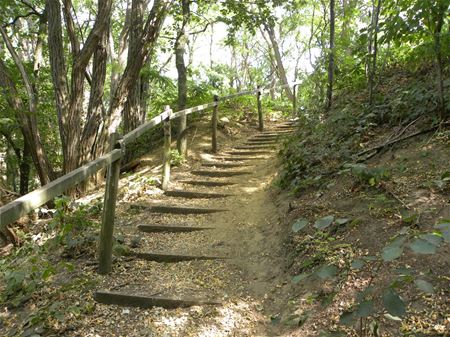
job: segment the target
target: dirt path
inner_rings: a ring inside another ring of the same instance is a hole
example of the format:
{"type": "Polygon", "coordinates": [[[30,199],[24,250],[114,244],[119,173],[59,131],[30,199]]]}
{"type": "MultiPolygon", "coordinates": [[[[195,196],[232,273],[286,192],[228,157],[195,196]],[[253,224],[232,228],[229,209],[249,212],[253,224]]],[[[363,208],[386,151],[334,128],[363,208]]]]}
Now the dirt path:
{"type": "MultiPolygon", "coordinates": [[[[221,305],[205,305],[167,310],[160,307],[145,309],[98,304],[94,313],[97,324],[84,333],[94,336],[110,335],[112,326],[116,336],[279,336],[283,328],[283,324],[275,324],[286,307],[286,287],[288,283],[283,271],[282,235],[279,224],[279,214],[270,187],[277,170],[276,145],[267,154],[247,155],[261,158],[242,161],[225,161],[243,166],[228,168],[206,167],[201,164],[215,162],[211,155],[193,152],[189,166],[174,171],[170,190],[177,190],[232,194],[227,197],[212,199],[191,199],[168,196],[150,188],[132,203],[151,207],[157,205],[223,210],[213,214],[188,214],[154,213],[145,209],[135,210],[127,202],[119,207],[118,235],[124,237],[125,245],[131,246],[133,252],[147,253],[152,252],[224,257],[224,259],[186,261],[174,263],[162,263],[127,257],[119,260],[114,267],[115,273],[102,280],[102,288],[125,293],[183,298],[192,297],[220,301],[221,305]],[[214,228],[209,230],[181,233],[144,233],[137,231],[136,226],[145,224],[176,225],[214,228]],[[208,187],[186,185],[185,180],[234,182],[229,186],[208,187]],[[201,177],[195,171],[219,172],[228,171],[247,173],[232,177],[201,177]]],[[[227,151],[253,151],[235,149],[231,147],[221,149],[221,155],[235,158],[240,155],[227,154],[227,151]]],[[[233,146],[243,145],[247,138],[244,132],[243,138],[233,141],[233,146]]],[[[270,125],[265,133],[275,131],[275,125],[270,125]]]]}

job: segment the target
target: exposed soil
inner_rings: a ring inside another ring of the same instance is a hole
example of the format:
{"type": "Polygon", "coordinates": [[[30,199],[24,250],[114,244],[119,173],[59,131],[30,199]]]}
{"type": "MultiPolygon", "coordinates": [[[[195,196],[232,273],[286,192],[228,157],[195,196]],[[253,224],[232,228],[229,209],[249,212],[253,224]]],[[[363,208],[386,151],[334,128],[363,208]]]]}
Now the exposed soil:
{"type": "MultiPolygon", "coordinates": [[[[161,152],[157,151],[145,157],[137,171],[121,181],[120,200],[118,204],[115,236],[123,244],[116,247],[131,252],[153,252],[215,256],[222,257],[216,260],[169,263],[158,263],[121,255],[117,250],[112,273],[104,278],[95,274],[96,265],[91,263],[93,256],[88,260],[81,260],[77,271],[85,274],[90,283],[84,287],[83,294],[61,293],[59,298],[63,303],[73,297],[75,303],[92,303],[89,313],[65,316],[65,323],[51,322],[52,330],[34,327],[25,330],[25,334],[77,336],[277,336],[287,327],[278,323],[286,307],[287,299],[285,292],[289,283],[289,276],[284,273],[283,232],[280,225],[281,214],[274,202],[276,198],[272,186],[278,165],[276,146],[269,153],[244,162],[242,167],[230,168],[201,167],[202,162],[215,160],[209,152],[210,143],[207,124],[200,124],[192,130],[189,137],[190,149],[189,159],[181,167],[173,168],[170,189],[225,193],[232,196],[215,199],[189,199],[165,196],[158,186],[161,152]],[[205,305],[176,310],[128,308],[92,302],[93,291],[103,289],[135,294],[168,296],[178,298],[192,297],[220,301],[221,305],[205,305]],[[159,214],[133,208],[131,204],[187,206],[224,209],[220,213],[193,215],[159,214]],[[214,227],[210,230],[185,233],[141,233],[136,226],[146,224],[175,225],[214,227]],[[193,175],[193,170],[224,171],[245,171],[250,174],[221,178],[212,178],[193,175]],[[235,185],[216,187],[193,186],[181,183],[182,180],[233,181],[235,185]]],[[[220,155],[243,143],[249,137],[258,133],[254,125],[227,124],[220,135],[220,155]]],[[[2,313],[3,317],[8,317],[9,335],[21,332],[20,320],[28,316],[39,303],[34,301],[22,310],[2,313]]],[[[84,202],[94,202],[102,197],[102,189],[97,193],[85,198],[84,202]]],[[[278,123],[267,123],[266,130],[270,131],[278,123]]]]}
{"type": "MultiPolygon", "coordinates": [[[[415,335],[420,336],[448,336],[450,324],[448,283],[449,275],[448,244],[435,255],[418,256],[408,252],[401,261],[390,262],[389,268],[380,268],[369,261],[362,270],[350,270],[349,263],[357,257],[377,255],[390,238],[404,226],[399,212],[405,206],[419,213],[421,230],[430,229],[438,219],[450,218],[448,193],[426,185],[448,167],[448,144],[424,138],[420,145],[414,140],[372,160],[370,166],[387,166],[392,174],[387,187],[370,187],[359,185],[350,175],[340,175],[324,188],[313,188],[304,191],[295,197],[279,191],[274,185],[279,167],[277,153],[281,140],[271,153],[254,160],[236,163],[244,166],[231,168],[204,167],[202,163],[216,160],[210,153],[208,125],[198,121],[189,136],[190,152],[188,160],[180,167],[173,168],[170,189],[231,194],[227,197],[212,199],[190,199],[166,196],[159,188],[160,166],[162,154],[159,149],[145,157],[135,172],[121,178],[115,237],[122,244],[116,245],[113,272],[104,278],[96,273],[95,244],[76,260],[75,270],[55,275],[51,286],[38,291],[18,309],[5,309],[0,312],[0,335],[13,336],[296,336],[356,335],[356,331],[338,324],[340,314],[355,304],[355,295],[370,283],[379,288],[391,282],[396,267],[410,266],[433,283],[436,291],[434,295],[419,296],[409,288],[402,291],[402,298],[408,301],[408,317],[401,322],[386,321],[382,312],[373,315],[379,324],[379,336],[415,335]],[[144,309],[101,304],[94,301],[93,294],[97,289],[152,296],[189,297],[220,301],[221,305],[205,305],[168,310],[162,308],[144,309]],[[292,224],[301,217],[312,221],[326,215],[351,219],[348,223],[321,234],[310,226],[296,234],[291,231],[292,224]],[[151,262],[129,256],[130,252],[170,253],[221,257],[221,259],[168,263],[151,262]],[[158,205],[223,209],[222,213],[192,215],[158,214],[131,206],[136,205],[158,205]],[[295,285],[292,277],[325,263],[332,263],[344,272],[332,280],[305,280],[295,285]],[[142,233],[137,225],[177,225],[214,228],[209,230],[184,233],[142,233]],[[203,177],[191,173],[199,170],[216,171],[244,171],[250,174],[219,178],[203,177]],[[216,187],[193,186],[180,182],[184,180],[232,181],[235,185],[216,187]],[[43,324],[30,325],[30,318],[44,306],[49,317],[42,319],[43,324]],[[64,316],[59,320],[54,318],[59,307],[64,316]],[[73,306],[82,308],[81,312],[62,309],[73,306]]],[[[230,123],[220,133],[221,155],[258,133],[255,126],[230,123]]],[[[101,200],[103,193],[102,189],[81,201],[93,204],[101,200]]],[[[60,261],[59,252],[49,252],[48,261],[60,261]]],[[[35,228],[38,234],[45,225],[44,221],[35,228]]],[[[267,130],[274,129],[277,123],[267,123],[267,130]]],[[[368,335],[368,320],[362,322],[368,335]]]]}

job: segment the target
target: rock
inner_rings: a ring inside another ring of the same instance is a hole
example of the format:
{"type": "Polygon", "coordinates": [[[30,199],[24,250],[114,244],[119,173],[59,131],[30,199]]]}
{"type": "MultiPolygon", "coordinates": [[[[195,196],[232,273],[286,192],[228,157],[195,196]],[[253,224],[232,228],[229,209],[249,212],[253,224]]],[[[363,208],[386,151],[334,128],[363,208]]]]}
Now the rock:
{"type": "Polygon", "coordinates": [[[218,120],[223,124],[227,124],[230,123],[230,120],[226,117],[222,117],[218,120]]]}

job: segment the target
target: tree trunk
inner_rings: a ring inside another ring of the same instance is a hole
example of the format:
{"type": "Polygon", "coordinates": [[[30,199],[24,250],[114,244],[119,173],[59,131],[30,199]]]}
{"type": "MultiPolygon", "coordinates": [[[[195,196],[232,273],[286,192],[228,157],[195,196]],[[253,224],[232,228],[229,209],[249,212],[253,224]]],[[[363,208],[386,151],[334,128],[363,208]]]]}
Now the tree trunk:
{"type": "MultiPolygon", "coordinates": [[[[137,54],[140,47],[142,33],[143,31],[143,27],[145,0],[132,0],[131,11],[131,20],[128,49],[128,63],[133,61],[133,57],[137,54]]],[[[124,132],[127,133],[139,126],[141,120],[140,115],[141,115],[140,108],[140,94],[141,88],[140,77],[139,75],[130,90],[124,111],[124,132]]]]}
{"type": "Polygon", "coordinates": [[[438,96],[438,113],[441,120],[444,120],[446,116],[445,100],[444,91],[442,61],[441,38],[442,29],[444,24],[444,19],[446,11],[446,7],[442,4],[438,11],[438,15],[435,31],[433,35],[434,39],[434,45],[436,61],[437,82],[438,96]]]}
{"type": "Polygon", "coordinates": [[[110,38],[109,46],[110,50],[109,54],[111,59],[112,67],[111,66],[110,91],[112,97],[117,89],[118,84],[120,80],[120,76],[124,69],[126,64],[126,59],[127,43],[130,29],[131,13],[130,1],[128,0],[126,9],[124,25],[121,31],[119,36],[117,52],[115,51],[114,46],[114,40],[110,29],[110,38]]]}
{"type": "Polygon", "coordinates": [[[335,0],[330,0],[329,4],[330,8],[330,25],[329,48],[329,52],[328,75],[328,81],[326,101],[326,109],[328,110],[331,108],[332,104],[333,88],[334,74],[335,62],[334,64],[335,45],[334,41],[335,37],[335,0]]]}
{"type": "Polygon", "coordinates": [[[29,190],[30,166],[30,164],[31,158],[29,145],[25,142],[24,142],[21,160],[20,159],[19,170],[20,174],[19,191],[21,195],[23,195],[27,194],[29,190]]]}
{"type": "Polygon", "coordinates": [[[40,135],[37,126],[37,122],[35,117],[36,113],[34,105],[29,104],[29,113],[27,113],[14,82],[12,80],[5,65],[1,59],[0,62],[0,86],[5,93],[8,103],[11,107],[19,124],[24,140],[27,144],[31,154],[32,159],[41,183],[41,185],[45,185],[55,178],[55,174],[54,173],[46,152],[42,144],[40,135]]]}
{"type": "Polygon", "coordinates": [[[64,0],[64,18],[66,22],[67,32],[72,49],[72,62],[69,89],[62,29],[61,7],[59,1],[46,0],[46,9],[48,16],[48,44],[53,84],[55,92],[61,140],[63,149],[63,172],[67,173],[77,168],[81,162],[84,154],[80,150],[80,146],[83,142],[83,132],[79,131],[84,129],[84,113],[83,109],[85,77],[88,65],[101,40],[105,38],[104,31],[109,28],[112,5],[112,0],[98,0],[97,16],[92,29],[81,47],[76,35],[71,15],[72,5],[70,0],[64,0]]]}
{"type": "Polygon", "coordinates": [[[369,105],[372,106],[373,104],[373,97],[375,84],[375,80],[377,64],[378,42],[378,28],[379,16],[381,8],[381,4],[382,0],[378,0],[376,7],[375,4],[375,0],[374,1],[373,6],[372,21],[371,28],[369,33],[372,37],[371,39],[372,43],[369,49],[371,53],[369,56],[370,57],[369,61],[370,65],[369,70],[369,105]]]}
{"type": "MultiPolygon", "coordinates": [[[[182,110],[186,108],[187,96],[187,71],[184,58],[185,51],[188,37],[186,33],[190,14],[189,4],[191,0],[181,0],[182,13],[183,18],[180,29],[177,35],[175,46],[175,54],[176,66],[178,77],[177,85],[178,87],[178,110],[182,110]]],[[[178,137],[177,148],[180,155],[187,156],[187,140],[185,135],[184,135],[187,123],[186,115],[183,114],[178,121],[178,137]]]]}
{"type": "Polygon", "coordinates": [[[160,31],[170,5],[170,2],[165,0],[155,0],[152,9],[147,18],[139,45],[136,49],[136,54],[132,56],[132,58],[128,60],[127,65],[114,94],[111,99],[109,111],[106,120],[109,134],[116,132],[117,129],[121,122],[122,112],[126,103],[128,96],[136,82],[139,76],[139,73],[148,57],[151,53],[159,36],[160,31]]]}
{"type": "Polygon", "coordinates": [[[284,89],[288,98],[292,101],[294,99],[292,91],[289,85],[288,86],[288,81],[285,69],[282,60],[281,54],[275,34],[274,27],[265,23],[265,29],[268,34],[272,47],[274,53],[274,57],[277,65],[277,72],[282,83],[286,85],[284,89]]]}
{"type": "Polygon", "coordinates": [[[103,100],[105,85],[109,43],[109,26],[103,32],[93,57],[91,90],[86,121],[80,143],[81,153],[80,165],[84,164],[90,160],[99,157],[106,149],[106,144],[99,143],[98,140],[104,127],[103,123],[106,113],[103,100]]]}

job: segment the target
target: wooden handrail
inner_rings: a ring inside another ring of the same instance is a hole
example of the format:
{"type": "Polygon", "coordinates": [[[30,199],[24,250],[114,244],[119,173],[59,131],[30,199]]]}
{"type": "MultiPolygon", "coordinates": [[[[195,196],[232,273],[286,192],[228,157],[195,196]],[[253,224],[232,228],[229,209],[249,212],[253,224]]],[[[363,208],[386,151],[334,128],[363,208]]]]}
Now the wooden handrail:
{"type": "MultiPolygon", "coordinates": [[[[107,217],[105,207],[111,208],[111,204],[116,202],[118,174],[118,168],[121,160],[124,156],[126,146],[136,140],[145,133],[154,127],[165,122],[166,156],[167,157],[170,150],[170,121],[179,117],[183,114],[187,115],[192,113],[214,108],[212,127],[212,150],[217,151],[217,140],[216,136],[218,105],[222,102],[246,95],[256,94],[258,104],[259,122],[259,129],[263,130],[263,118],[260,98],[263,93],[278,87],[297,86],[301,82],[293,82],[288,84],[276,85],[269,88],[260,87],[221,97],[215,96],[213,102],[196,106],[173,113],[168,106],[162,113],[123,136],[122,140],[116,137],[115,144],[111,144],[111,151],[98,158],[31,192],[5,205],[0,208],[0,232],[8,225],[33,210],[45,204],[104,168],[108,168],[108,180],[105,192],[102,229],[102,238],[104,228],[108,225],[107,242],[100,242],[100,248],[103,257],[100,261],[100,273],[108,273],[112,267],[110,258],[112,241],[111,236],[115,224],[108,224],[114,217],[114,210],[110,211],[107,217]]],[[[167,186],[170,173],[166,171],[166,178],[165,185],[167,186]]],[[[169,159],[165,157],[166,165],[169,159]]]]}
{"type": "Polygon", "coordinates": [[[95,160],[90,162],[67,174],[3,206],[0,209],[0,231],[7,225],[13,222],[35,209],[47,203],[47,202],[60,195],[70,188],[75,186],[105,167],[123,157],[123,150],[117,149],[106,154],[95,160]]]}

